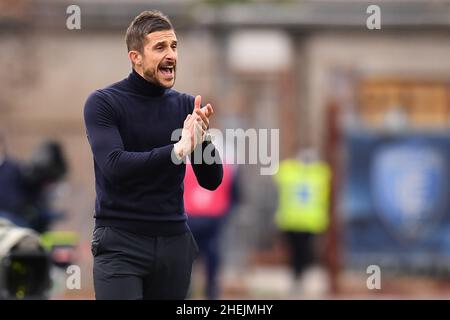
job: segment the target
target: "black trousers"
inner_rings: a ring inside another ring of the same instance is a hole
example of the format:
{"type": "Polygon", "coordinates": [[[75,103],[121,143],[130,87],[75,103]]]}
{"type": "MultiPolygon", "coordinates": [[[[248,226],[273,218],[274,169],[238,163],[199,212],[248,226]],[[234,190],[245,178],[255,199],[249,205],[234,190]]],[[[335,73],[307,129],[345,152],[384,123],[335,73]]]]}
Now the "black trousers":
{"type": "Polygon", "coordinates": [[[293,271],[296,278],[300,277],[307,267],[308,267],[315,262],[314,243],[315,235],[311,233],[303,232],[283,232],[286,239],[290,253],[291,266],[293,271]]]}
{"type": "Polygon", "coordinates": [[[102,300],[159,299],[185,299],[189,288],[193,261],[198,255],[198,247],[190,231],[174,236],[159,236],[153,237],[132,233],[115,227],[97,227],[94,231],[91,249],[94,257],[93,275],[96,299],[102,300]]]}

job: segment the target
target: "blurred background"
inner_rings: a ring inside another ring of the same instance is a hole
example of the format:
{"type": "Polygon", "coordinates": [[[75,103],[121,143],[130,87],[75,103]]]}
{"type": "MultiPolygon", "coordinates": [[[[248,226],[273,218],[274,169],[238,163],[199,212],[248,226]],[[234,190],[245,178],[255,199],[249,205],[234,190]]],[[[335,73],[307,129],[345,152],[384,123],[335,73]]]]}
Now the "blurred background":
{"type": "Polygon", "coordinates": [[[0,212],[15,225],[0,224],[0,296],[8,298],[93,299],[91,242],[95,196],[92,155],[85,134],[82,112],[88,93],[125,78],[131,69],[124,40],[125,31],[132,18],[145,9],[159,9],[173,21],[180,44],[176,90],[200,95],[214,106],[217,115],[212,126],[220,129],[235,128],[280,129],[280,171],[274,176],[260,176],[258,165],[242,165],[231,167],[226,203],[221,210],[194,203],[191,210],[202,255],[194,266],[190,299],[225,298],[239,299],[368,298],[450,298],[450,289],[450,35],[450,1],[295,1],[168,0],[164,1],[112,0],[0,0],[0,130],[7,157],[0,156],[0,212]],[[381,10],[381,30],[369,30],[366,25],[368,5],[377,3],[381,10]],[[67,6],[74,4],[81,8],[81,30],[66,28],[67,6]],[[67,266],[73,264],[80,266],[80,288],[67,288],[67,266]],[[27,226],[35,231],[15,232],[14,226],[27,226]]]}

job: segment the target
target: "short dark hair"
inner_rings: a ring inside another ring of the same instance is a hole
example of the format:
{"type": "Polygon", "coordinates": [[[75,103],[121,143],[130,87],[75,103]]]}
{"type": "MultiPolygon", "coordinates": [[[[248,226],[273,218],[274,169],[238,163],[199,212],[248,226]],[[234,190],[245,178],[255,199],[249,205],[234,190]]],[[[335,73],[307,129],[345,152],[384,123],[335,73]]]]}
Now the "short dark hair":
{"type": "Polygon", "coordinates": [[[142,52],[144,47],[147,35],[153,32],[165,30],[169,30],[174,29],[168,17],[159,11],[155,10],[141,12],[138,16],[136,16],[129,26],[126,33],[126,42],[128,51],[134,50],[142,52]]]}

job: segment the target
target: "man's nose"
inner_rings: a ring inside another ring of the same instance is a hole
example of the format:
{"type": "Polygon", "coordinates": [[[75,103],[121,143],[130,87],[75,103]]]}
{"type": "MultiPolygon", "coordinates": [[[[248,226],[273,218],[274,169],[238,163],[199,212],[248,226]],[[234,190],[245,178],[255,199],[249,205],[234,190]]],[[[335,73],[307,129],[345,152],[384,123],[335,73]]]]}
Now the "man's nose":
{"type": "Polygon", "coordinates": [[[168,53],[167,53],[166,57],[168,60],[175,61],[176,59],[176,54],[173,49],[169,49],[168,53]]]}

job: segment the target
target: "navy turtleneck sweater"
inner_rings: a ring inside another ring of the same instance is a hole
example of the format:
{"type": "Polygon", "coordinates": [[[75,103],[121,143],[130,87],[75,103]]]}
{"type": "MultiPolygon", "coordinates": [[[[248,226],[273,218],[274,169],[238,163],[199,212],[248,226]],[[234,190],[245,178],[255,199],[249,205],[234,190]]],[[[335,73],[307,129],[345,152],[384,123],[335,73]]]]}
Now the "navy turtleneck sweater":
{"type": "MultiPolygon", "coordinates": [[[[97,196],[95,210],[96,226],[111,226],[149,235],[171,235],[181,233],[187,230],[183,199],[183,183],[185,172],[185,165],[172,163],[172,154],[175,141],[171,141],[172,131],[183,127],[185,117],[193,112],[195,97],[157,86],[147,81],[133,70],[127,78],[108,87],[95,91],[88,97],[84,109],[84,116],[88,139],[93,153],[97,196]]],[[[221,163],[209,165],[203,162],[192,167],[201,186],[213,191],[220,185],[223,174],[221,163]]],[[[201,147],[206,147],[206,142],[201,147]]]]}

